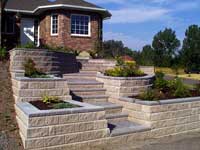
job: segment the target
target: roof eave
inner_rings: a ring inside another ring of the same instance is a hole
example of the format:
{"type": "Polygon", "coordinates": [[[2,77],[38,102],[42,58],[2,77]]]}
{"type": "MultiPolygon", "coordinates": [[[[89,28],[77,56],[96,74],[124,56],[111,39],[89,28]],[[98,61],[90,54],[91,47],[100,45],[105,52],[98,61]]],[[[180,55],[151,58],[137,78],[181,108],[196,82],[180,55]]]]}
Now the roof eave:
{"type": "Polygon", "coordinates": [[[15,12],[29,14],[35,14],[40,10],[44,9],[59,8],[66,8],[80,10],[88,11],[101,12],[103,13],[103,17],[104,19],[106,18],[110,18],[112,16],[110,12],[107,10],[103,8],[97,8],[91,7],[79,6],[71,5],[60,4],[56,5],[53,5],[39,6],[35,9],[33,11],[29,10],[25,10],[11,9],[5,8],[4,10],[8,12],[15,12]]]}

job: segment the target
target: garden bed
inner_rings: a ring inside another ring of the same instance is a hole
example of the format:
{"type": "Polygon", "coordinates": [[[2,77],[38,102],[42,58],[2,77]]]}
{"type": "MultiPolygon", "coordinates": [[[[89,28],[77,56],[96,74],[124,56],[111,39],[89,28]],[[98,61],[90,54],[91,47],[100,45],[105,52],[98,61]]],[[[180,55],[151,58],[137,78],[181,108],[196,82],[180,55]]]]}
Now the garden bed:
{"type": "Polygon", "coordinates": [[[140,77],[113,77],[107,76],[102,73],[98,72],[97,75],[96,79],[101,82],[104,83],[104,87],[106,90],[106,94],[110,96],[127,97],[134,95],[132,94],[136,95],[140,94],[144,91],[150,88],[152,85],[154,79],[154,75],[148,75],[140,77]]]}
{"type": "Polygon", "coordinates": [[[51,103],[44,103],[43,101],[37,100],[39,101],[31,101],[30,103],[37,108],[41,110],[45,110],[58,109],[72,108],[76,108],[80,107],[80,106],[69,103],[64,101],[60,101],[51,103]]]}

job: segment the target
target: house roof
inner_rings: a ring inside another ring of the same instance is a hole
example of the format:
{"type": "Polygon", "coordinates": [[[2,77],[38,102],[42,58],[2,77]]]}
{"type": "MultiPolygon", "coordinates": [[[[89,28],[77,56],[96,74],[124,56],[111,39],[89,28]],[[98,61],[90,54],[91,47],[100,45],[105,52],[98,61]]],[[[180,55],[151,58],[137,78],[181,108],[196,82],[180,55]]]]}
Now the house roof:
{"type": "Polygon", "coordinates": [[[111,14],[105,9],[94,4],[87,2],[83,0],[8,0],[5,6],[5,11],[12,12],[18,12],[30,14],[38,14],[42,11],[50,9],[64,8],[68,9],[72,9],[86,11],[98,12],[99,13],[105,18],[107,18],[111,17],[111,14]]]}

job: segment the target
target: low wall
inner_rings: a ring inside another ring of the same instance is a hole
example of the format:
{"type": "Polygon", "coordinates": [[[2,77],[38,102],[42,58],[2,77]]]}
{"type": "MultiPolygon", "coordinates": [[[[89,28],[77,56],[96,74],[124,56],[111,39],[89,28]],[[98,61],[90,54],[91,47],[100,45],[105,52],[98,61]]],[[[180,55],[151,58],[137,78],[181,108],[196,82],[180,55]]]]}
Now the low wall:
{"type": "Polygon", "coordinates": [[[72,54],[63,53],[59,52],[54,52],[42,49],[22,49],[16,48],[10,51],[10,71],[15,77],[15,73],[19,73],[18,74],[21,72],[23,73],[24,69],[23,65],[25,61],[29,58],[33,59],[36,64],[36,67],[42,71],[48,74],[63,75],[61,74],[78,72],[78,64],[74,55],[72,54]]]}
{"type": "Polygon", "coordinates": [[[80,108],[65,109],[57,110],[53,110],[41,111],[34,107],[29,103],[18,103],[15,105],[17,116],[17,120],[20,129],[20,133],[23,143],[25,149],[53,149],[60,148],[68,144],[75,144],[79,146],[79,143],[86,141],[88,142],[91,141],[105,138],[109,136],[109,130],[107,127],[107,121],[105,118],[105,112],[103,108],[73,101],[69,101],[67,102],[81,106],[80,108]]]}
{"type": "Polygon", "coordinates": [[[58,97],[62,100],[70,100],[71,98],[68,86],[67,81],[61,78],[53,77],[55,78],[36,79],[32,78],[20,77],[16,77],[12,78],[12,87],[15,100],[17,102],[21,101],[24,102],[30,101],[41,100],[43,95],[53,96],[57,96],[58,97]]]}
{"type": "Polygon", "coordinates": [[[154,75],[155,74],[155,70],[154,66],[141,66],[139,67],[141,71],[142,71],[146,74],[150,75],[154,75]]]}
{"type": "Polygon", "coordinates": [[[144,77],[113,77],[105,76],[101,73],[97,73],[97,75],[96,79],[101,82],[104,83],[104,87],[106,90],[106,94],[110,96],[125,97],[127,97],[140,94],[142,92],[152,86],[152,82],[154,77],[153,75],[149,75],[144,77]]]}
{"type": "Polygon", "coordinates": [[[194,130],[200,130],[200,97],[192,98],[178,99],[170,100],[166,100],[158,102],[154,102],[144,101],[126,98],[118,98],[112,97],[108,100],[110,101],[119,104],[123,105],[123,111],[129,114],[129,119],[133,121],[148,125],[151,129],[151,133],[150,133],[152,137],[160,137],[172,135],[185,133],[186,132],[190,132],[194,130]]]}
{"type": "Polygon", "coordinates": [[[79,63],[79,68],[85,70],[86,68],[86,70],[90,69],[94,71],[104,72],[105,70],[110,69],[115,67],[116,63],[117,62],[113,60],[99,59],[84,59],[78,58],[77,60],[79,63]]]}

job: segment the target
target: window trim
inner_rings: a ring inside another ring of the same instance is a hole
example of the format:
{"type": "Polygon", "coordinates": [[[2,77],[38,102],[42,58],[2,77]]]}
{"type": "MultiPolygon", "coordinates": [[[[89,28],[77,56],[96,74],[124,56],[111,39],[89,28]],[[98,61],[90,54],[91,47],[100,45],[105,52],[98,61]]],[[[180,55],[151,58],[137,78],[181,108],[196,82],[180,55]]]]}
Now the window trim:
{"type": "Polygon", "coordinates": [[[58,36],[59,34],[59,15],[56,13],[52,13],[51,16],[51,29],[50,27],[51,32],[51,36],[58,36]],[[53,33],[53,25],[52,27],[53,23],[53,16],[56,15],[57,15],[57,33],[53,33]]]}
{"type": "Polygon", "coordinates": [[[91,37],[91,16],[90,15],[78,14],[71,14],[70,19],[70,29],[71,36],[84,37],[91,37]],[[89,20],[88,29],[88,34],[87,35],[85,34],[73,34],[71,31],[72,31],[71,27],[72,29],[72,16],[87,16],[89,20]]]}

